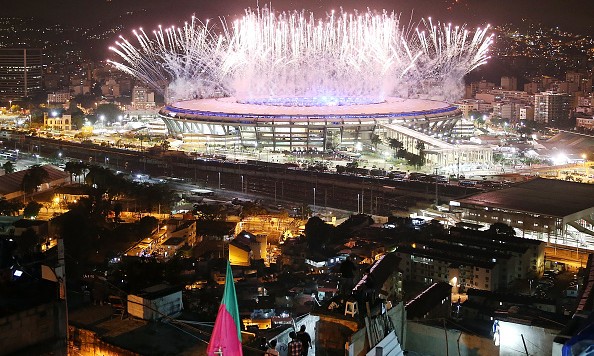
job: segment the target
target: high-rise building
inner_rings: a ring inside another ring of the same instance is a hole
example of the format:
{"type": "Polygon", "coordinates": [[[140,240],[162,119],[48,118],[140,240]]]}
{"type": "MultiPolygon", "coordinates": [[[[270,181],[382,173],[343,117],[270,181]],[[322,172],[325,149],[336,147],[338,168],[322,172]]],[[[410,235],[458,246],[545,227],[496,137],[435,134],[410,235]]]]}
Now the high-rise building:
{"type": "Polygon", "coordinates": [[[541,123],[556,124],[569,119],[572,105],[571,95],[564,93],[549,92],[543,92],[535,95],[534,100],[534,120],[541,123]]]}
{"type": "Polygon", "coordinates": [[[506,76],[505,76],[501,78],[501,88],[504,90],[516,91],[518,86],[517,79],[516,77],[506,76]]]}
{"type": "Polygon", "coordinates": [[[12,48],[0,48],[0,101],[5,101],[23,98],[32,96],[40,92],[42,88],[42,49],[12,48]]]}
{"type": "Polygon", "coordinates": [[[154,92],[153,92],[146,88],[138,86],[135,86],[132,91],[132,108],[135,110],[148,110],[155,109],[156,105],[154,92]]]}

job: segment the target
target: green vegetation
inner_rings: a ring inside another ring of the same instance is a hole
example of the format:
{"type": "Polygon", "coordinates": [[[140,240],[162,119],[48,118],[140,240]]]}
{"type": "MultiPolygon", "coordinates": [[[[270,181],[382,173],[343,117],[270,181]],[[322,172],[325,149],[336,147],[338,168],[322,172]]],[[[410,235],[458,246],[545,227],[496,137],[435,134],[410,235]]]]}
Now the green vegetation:
{"type": "Polygon", "coordinates": [[[3,169],[5,174],[10,174],[15,172],[15,167],[13,163],[9,161],[6,161],[2,166],[3,169]]]}
{"type": "Polygon", "coordinates": [[[21,184],[22,190],[27,194],[33,193],[38,191],[39,187],[45,180],[49,178],[49,175],[47,171],[39,165],[32,165],[27,171],[23,177],[21,184]]]}
{"type": "Polygon", "coordinates": [[[38,215],[43,205],[35,201],[30,201],[25,207],[23,213],[24,217],[34,218],[38,215]]]}

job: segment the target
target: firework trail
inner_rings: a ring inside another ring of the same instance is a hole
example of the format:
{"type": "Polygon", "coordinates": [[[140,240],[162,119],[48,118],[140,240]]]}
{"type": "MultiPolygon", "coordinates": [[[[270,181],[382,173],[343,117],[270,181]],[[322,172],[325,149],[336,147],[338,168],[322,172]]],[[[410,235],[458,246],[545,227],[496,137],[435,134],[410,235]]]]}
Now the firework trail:
{"type": "Polygon", "coordinates": [[[234,96],[239,102],[287,105],[338,105],[381,102],[388,96],[417,97],[436,99],[452,99],[459,95],[462,76],[486,62],[491,38],[488,34],[488,27],[469,30],[463,26],[435,23],[430,19],[421,21],[418,28],[411,31],[401,23],[399,14],[386,12],[376,13],[369,11],[361,13],[331,12],[323,20],[315,18],[313,14],[303,11],[277,13],[269,9],[246,10],[243,17],[234,21],[223,19],[215,26],[192,17],[191,21],[180,27],[159,28],[148,35],[141,29],[133,31],[136,40],[134,44],[121,36],[111,49],[120,59],[111,62],[115,67],[130,74],[173,101],[219,96],[234,96]]]}

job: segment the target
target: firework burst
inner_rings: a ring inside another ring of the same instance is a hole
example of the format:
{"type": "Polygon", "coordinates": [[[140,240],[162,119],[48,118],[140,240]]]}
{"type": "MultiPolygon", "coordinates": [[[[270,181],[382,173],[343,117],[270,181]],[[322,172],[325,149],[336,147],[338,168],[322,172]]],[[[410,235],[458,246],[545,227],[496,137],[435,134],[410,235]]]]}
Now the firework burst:
{"type": "Polygon", "coordinates": [[[268,8],[255,10],[247,10],[242,18],[232,22],[222,19],[216,26],[193,18],[181,27],[158,28],[149,35],[141,29],[134,31],[135,44],[122,37],[110,48],[120,59],[111,62],[115,67],[132,75],[167,97],[168,101],[175,101],[217,96],[234,96],[240,102],[286,105],[340,105],[381,102],[388,96],[419,97],[450,100],[452,95],[458,95],[462,76],[486,62],[491,38],[488,34],[488,27],[469,30],[464,26],[435,23],[431,19],[420,21],[418,28],[402,25],[399,14],[386,12],[376,13],[369,11],[361,13],[331,12],[323,19],[316,19],[312,13],[301,11],[277,13],[268,8]]]}

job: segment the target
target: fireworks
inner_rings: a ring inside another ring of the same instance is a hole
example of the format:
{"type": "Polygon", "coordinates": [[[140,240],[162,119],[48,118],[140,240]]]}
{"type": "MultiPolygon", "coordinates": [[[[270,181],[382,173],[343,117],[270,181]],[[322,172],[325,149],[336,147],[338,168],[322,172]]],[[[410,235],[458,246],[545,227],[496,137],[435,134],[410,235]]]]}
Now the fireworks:
{"type": "Polygon", "coordinates": [[[382,102],[388,96],[448,99],[458,95],[462,76],[486,62],[491,38],[487,33],[488,27],[473,30],[439,23],[435,24],[430,19],[422,21],[418,28],[402,25],[399,14],[383,12],[378,14],[369,11],[362,13],[330,12],[323,21],[304,11],[280,13],[265,8],[256,10],[246,10],[244,17],[232,22],[222,19],[216,26],[193,18],[181,27],[159,28],[149,35],[141,29],[134,31],[135,44],[122,37],[111,49],[120,57],[118,61],[110,61],[114,66],[136,77],[172,101],[219,96],[234,96],[240,102],[273,105],[302,106],[345,105],[382,102]]]}

